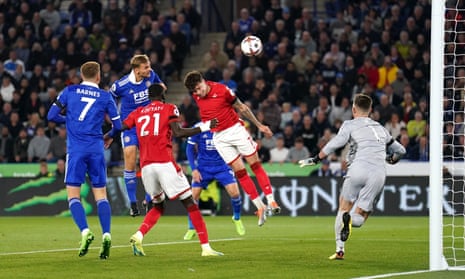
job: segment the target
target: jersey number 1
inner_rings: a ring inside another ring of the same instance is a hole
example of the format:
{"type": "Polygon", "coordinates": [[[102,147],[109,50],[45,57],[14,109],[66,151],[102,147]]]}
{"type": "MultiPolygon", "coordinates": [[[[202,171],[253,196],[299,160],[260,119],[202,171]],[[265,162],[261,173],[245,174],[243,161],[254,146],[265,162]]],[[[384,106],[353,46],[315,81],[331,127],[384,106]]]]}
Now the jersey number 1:
{"type": "MultiPolygon", "coordinates": [[[[149,115],[145,115],[140,117],[137,119],[138,124],[142,122],[142,125],[140,131],[140,135],[141,137],[149,135],[150,133],[147,129],[149,122],[150,124],[151,118],[149,115]]],[[[152,115],[153,117],[154,122],[153,127],[153,135],[157,136],[159,133],[159,125],[160,115],[159,113],[155,113],[152,115]]]]}

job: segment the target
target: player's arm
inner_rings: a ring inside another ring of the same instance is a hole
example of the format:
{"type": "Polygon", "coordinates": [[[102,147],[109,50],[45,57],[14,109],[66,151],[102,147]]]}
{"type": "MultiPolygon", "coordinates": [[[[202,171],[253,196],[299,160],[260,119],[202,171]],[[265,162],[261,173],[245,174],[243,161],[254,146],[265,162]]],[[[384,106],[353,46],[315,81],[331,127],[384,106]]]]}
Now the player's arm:
{"type": "Polygon", "coordinates": [[[268,126],[267,126],[263,124],[256,118],[254,114],[247,105],[243,103],[240,99],[236,97],[232,105],[242,116],[248,119],[263,133],[267,135],[273,135],[273,133],[268,126]]]}
{"type": "Polygon", "coordinates": [[[48,112],[47,117],[48,120],[59,124],[60,123],[65,123],[66,119],[66,117],[61,113],[64,113],[66,110],[66,106],[60,102],[60,101],[57,97],[51,106],[48,112]]]}
{"type": "Polygon", "coordinates": [[[175,121],[170,122],[170,127],[173,133],[173,136],[178,137],[188,137],[203,132],[208,131],[212,128],[215,128],[217,125],[217,119],[213,119],[205,122],[202,122],[198,127],[190,128],[185,128],[181,127],[179,122],[175,121]]]}
{"type": "Polygon", "coordinates": [[[350,133],[348,128],[347,130],[347,125],[343,125],[347,122],[344,122],[336,136],[331,139],[320,151],[316,156],[301,160],[298,162],[301,167],[309,166],[317,164],[326,157],[333,152],[338,149],[346,145],[350,138],[350,133]]]}
{"type": "Polygon", "coordinates": [[[395,164],[405,155],[406,151],[404,147],[398,142],[392,138],[391,139],[387,144],[386,147],[386,161],[390,164],[395,164]]]}
{"type": "Polygon", "coordinates": [[[198,153],[196,149],[199,146],[190,138],[189,138],[187,143],[186,150],[186,154],[190,167],[192,171],[192,180],[195,182],[199,182],[203,179],[202,178],[201,174],[198,169],[197,158],[198,153]]]}

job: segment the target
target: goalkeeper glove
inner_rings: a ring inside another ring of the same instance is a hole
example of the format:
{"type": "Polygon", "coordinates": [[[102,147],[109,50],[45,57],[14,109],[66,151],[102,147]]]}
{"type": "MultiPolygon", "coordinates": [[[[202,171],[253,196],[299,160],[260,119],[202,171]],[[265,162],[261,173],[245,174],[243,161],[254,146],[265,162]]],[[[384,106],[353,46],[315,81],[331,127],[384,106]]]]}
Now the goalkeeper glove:
{"type": "Polygon", "coordinates": [[[386,158],[386,162],[388,162],[390,164],[395,164],[401,159],[401,155],[397,153],[393,153],[391,154],[387,154],[386,158]]]}
{"type": "Polygon", "coordinates": [[[318,156],[317,154],[316,156],[301,160],[298,162],[300,165],[300,167],[310,166],[318,164],[321,160],[318,156]]]}

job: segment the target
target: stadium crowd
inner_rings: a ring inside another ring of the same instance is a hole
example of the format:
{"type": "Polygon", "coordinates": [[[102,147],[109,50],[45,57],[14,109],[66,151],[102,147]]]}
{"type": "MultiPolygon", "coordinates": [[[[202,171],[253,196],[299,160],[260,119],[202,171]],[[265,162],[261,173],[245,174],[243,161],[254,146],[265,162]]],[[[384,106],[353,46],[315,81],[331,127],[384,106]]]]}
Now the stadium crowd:
{"type": "MultiPolygon", "coordinates": [[[[224,42],[214,41],[199,63],[206,79],[223,83],[236,92],[237,96],[251,107],[261,121],[270,127],[275,134],[272,138],[264,136],[246,120],[246,126],[257,141],[262,161],[271,163],[294,162],[314,155],[338,130],[343,121],[351,118],[352,101],[355,94],[363,92],[374,99],[374,108],[371,117],[384,125],[407,150],[404,160],[429,161],[428,126],[431,8],[428,0],[409,1],[405,0],[325,0],[325,10],[317,13],[297,0],[289,1],[286,7],[278,0],[252,0],[250,6],[240,9],[239,16],[231,25],[224,42]],[[261,38],[264,44],[263,54],[257,57],[245,57],[238,46],[246,34],[253,34],[261,38]]],[[[134,53],[145,53],[150,57],[153,68],[163,80],[180,80],[185,57],[189,54],[191,44],[198,42],[202,16],[193,7],[191,1],[185,0],[182,7],[159,12],[155,1],[127,0],[122,8],[118,1],[73,0],[67,12],[59,9],[60,1],[3,1],[0,5],[0,96],[1,113],[0,162],[37,162],[42,159],[54,161],[64,157],[66,144],[63,140],[63,128],[45,120],[48,106],[65,86],[81,82],[77,68],[85,61],[96,60],[103,66],[101,88],[108,89],[113,82],[130,70],[129,59],[134,53]]],[[[197,107],[188,93],[179,106],[185,127],[190,126],[199,120],[197,107]]],[[[184,141],[176,140],[173,150],[179,161],[186,161],[184,141]]],[[[121,147],[114,143],[106,161],[121,161],[121,147]]],[[[340,161],[344,171],[344,149],[329,157],[324,166],[330,161],[340,161]]],[[[457,113],[450,118],[463,127],[463,114],[457,113]]],[[[446,125],[453,135],[458,128],[455,124],[446,125]]],[[[461,150],[447,150],[451,156],[461,150]]],[[[328,171],[320,171],[321,176],[329,175],[328,171]]]]}

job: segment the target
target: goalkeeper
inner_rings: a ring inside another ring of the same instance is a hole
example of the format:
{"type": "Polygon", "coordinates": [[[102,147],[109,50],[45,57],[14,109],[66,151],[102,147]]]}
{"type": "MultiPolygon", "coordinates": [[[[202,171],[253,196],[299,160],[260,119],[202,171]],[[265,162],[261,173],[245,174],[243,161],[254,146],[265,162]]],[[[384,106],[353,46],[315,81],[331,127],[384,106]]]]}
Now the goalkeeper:
{"type": "Polygon", "coordinates": [[[354,119],[345,121],[336,136],[329,141],[316,156],[299,161],[301,167],[318,163],[329,154],[348,143],[350,148],[347,157],[349,169],[344,181],[339,200],[339,207],[335,222],[336,253],[330,256],[329,260],[344,259],[344,244],[350,235],[352,226],[361,227],[368,217],[373,209],[376,197],[380,194],[384,186],[386,175],[385,160],[391,164],[397,163],[406,152],[403,146],[392,138],[387,130],[377,122],[369,118],[372,105],[372,100],[369,96],[362,94],[355,95],[352,111],[354,119]],[[350,213],[355,202],[357,202],[357,206],[351,215],[350,213]]]}

